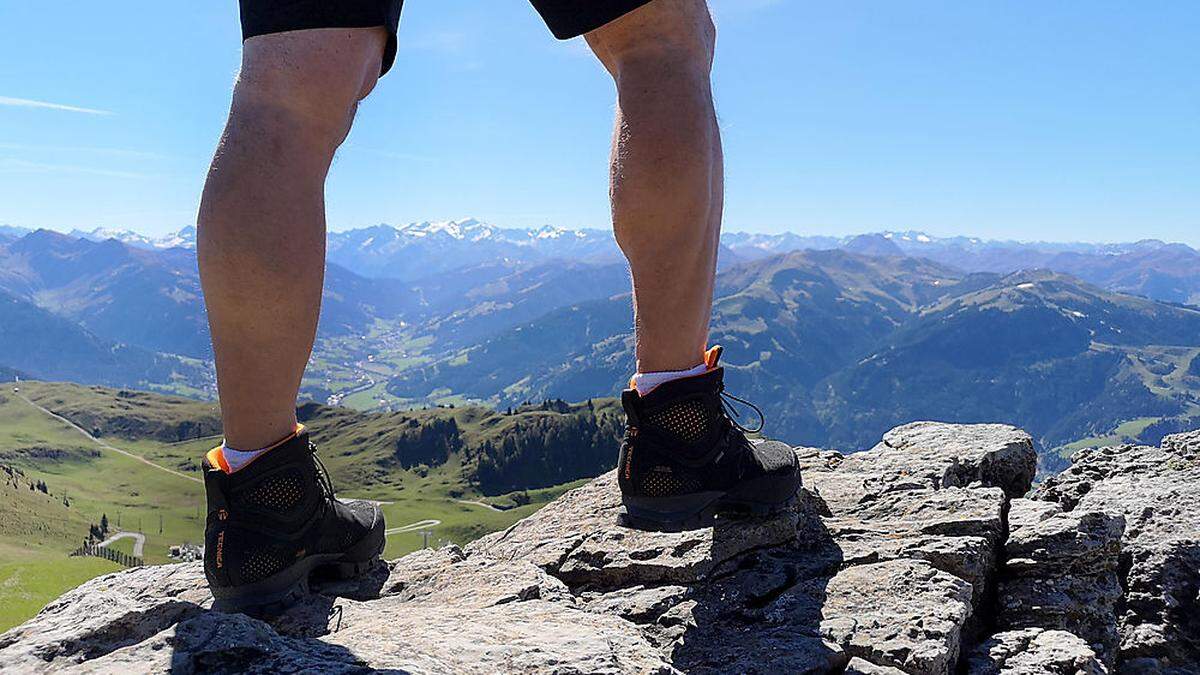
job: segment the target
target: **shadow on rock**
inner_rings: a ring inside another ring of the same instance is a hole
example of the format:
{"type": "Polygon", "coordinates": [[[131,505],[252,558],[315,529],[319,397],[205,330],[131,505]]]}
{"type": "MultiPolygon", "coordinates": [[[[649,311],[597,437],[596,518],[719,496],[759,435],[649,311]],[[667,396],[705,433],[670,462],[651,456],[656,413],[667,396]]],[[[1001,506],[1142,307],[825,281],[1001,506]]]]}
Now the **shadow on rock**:
{"type": "Polygon", "coordinates": [[[408,671],[396,670],[384,671],[372,670],[348,649],[313,638],[282,636],[265,623],[244,615],[209,612],[177,625],[168,641],[173,650],[168,671],[178,675],[191,675],[199,673],[293,672],[352,673],[372,672],[403,673],[408,671]]]}
{"type": "MultiPolygon", "coordinates": [[[[743,673],[776,672],[841,672],[849,660],[842,650],[821,637],[822,610],[826,600],[826,586],[842,564],[842,555],[819,516],[801,508],[795,542],[754,550],[721,565],[711,577],[691,587],[688,599],[665,614],[658,622],[667,632],[678,631],[671,665],[687,673],[739,672],[743,673]]],[[[714,531],[714,549],[725,539],[736,536],[737,521],[719,525],[714,531]]]]}

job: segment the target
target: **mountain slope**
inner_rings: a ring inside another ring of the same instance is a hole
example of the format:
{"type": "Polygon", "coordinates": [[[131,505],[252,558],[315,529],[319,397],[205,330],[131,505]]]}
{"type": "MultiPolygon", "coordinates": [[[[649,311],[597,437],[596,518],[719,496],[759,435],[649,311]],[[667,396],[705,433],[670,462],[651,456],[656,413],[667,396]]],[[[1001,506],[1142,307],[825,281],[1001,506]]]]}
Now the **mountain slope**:
{"type": "MultiPolygon", "coordinates": [[[[958,423],[990,419],[1019,422],[1049,446],[1108,429],[1125,419],[1172,416],[1186,412],[1192,405],[1188,390],[1156,387],[1139,367],[1164,349],[1200,346],[1200,312],[1133,297],[1111,294],[1068,277],[1045,272],[1013,274],[986,288],[946,299],[922,310],[913,321],[887,339],[866,358],[834,375],[818,388],[816,404],[832,443],[852,443],[892,427],[892,420],[934,418],[958,423]]],[[[1161,362],[1169,374],[1178,366],[1161,362]]]]}
{"type": "Polygon", "coordinates": [[[136,249],[115,240],[90,241],[40,229],[0,249],[0,287],[25,297],[42,307],[78,322],[82,327],[109,340],[130,344],[154,351],[171,352],[201,359],[211,352],[193,253],[180,249],[157,251],[136,249]]]}
{"type": "Polygon", "coordinates": [[[103,384],[146,387],[156,383],[177,382],[182,385],[195,388],[207,387],[209,380],[208,368],[196,362],[104,340],[66,319],[52,314],[27,301],[0,290],[0,363],[38,378],[51,379],[76,379],[103,384]]]}
{"type": "Polygon", "coordinates": [[[1148,246],[1117,255],[1103,255],[1072,253],[1060,254],[1046,262],[1046,267],[1067,273],[1108,289],[1172,302],[1200,305],[1200,252],[1181,244],[1170,244],[1158,246],[1148,246]]]}
{"type": "MultiPolygon", "coordinates": [[[[897,328],[916,308],[964,284],[973,287],[982,281],[928,262],[904,258],[874,258],[830,251],[793,253],[733,268],[719,275],[712,333],[713,342],[726,345],[730,386],[764,404],[772,420],[772,430],[787,437],[819,441],[822,435],[805,400],[808,387],[870,349],[874,343],[897,328]]],[[[554,396],[571,399],[616,393],[634,369],[628,295],[562,308],[454,353],[430,365],[406,371],[389,383],[388,390],[399,397],[422,398],[443,390],[501,404],[554,396]]]]}
{"type": "Polygon", "coordinates": [[[535,320],[557,308],[629,293],[629,274],[625,264],[593,265],[569,261],[552,261],[530,267],[509,268],[497,275],[496,264],[479,266],[419,283],[414,289],[428,303],[414,318],[422,322],[416,332],[436,338],[443,347],[456,347],[482,339],[519,324],[535,320]],[[448,287],[445,282],[450,276],[461,281],[448,287]]]}
{"type": "MultiPolygon", "coordinates": [[[[1134,419],[1147,434],[1178,428],[1200,412],[1200,380],[1188,374],[1200,349],[1200,311],[1107,291],[1058,273],[1030,272],[1002,277],[985,274],[966,275],[932,262],[912,258],[859,256],[839,251],[811,251],[778,256],[729,269],[719,276],[711,339],[725,346],[729,390],[757,402],[766,412],[769,433],[799,443],[856,447],[899,423],[926,418],[968,423],[992,418],[1030,428],[1049,447],[1108,432],[1134,419]]],[[[392,395],[417,400],[458,395],[501,405],[546,397],[580,398],[616,393],[633,370],[628,295],[563,308],[400,374],[387,385],[392,395]]]]}
{"type": "MultiPolygon", "coordinates": [[[[30,300],[55,313],[79,322],[84,328],[107,339],[157,351],[174,353],[197,358],[211,358],[211,347],[194,251],[182,248],[138,248],[113,239],[91,240],[40,230],[0,248],[0,287],[30,300]]],[[[323,334],[334,335],[362,332],[378,318],[392,318],[415,305],[406,285],[386,280],[367,279],[335,265],[328,266],[321,330],[323,334]]]]}

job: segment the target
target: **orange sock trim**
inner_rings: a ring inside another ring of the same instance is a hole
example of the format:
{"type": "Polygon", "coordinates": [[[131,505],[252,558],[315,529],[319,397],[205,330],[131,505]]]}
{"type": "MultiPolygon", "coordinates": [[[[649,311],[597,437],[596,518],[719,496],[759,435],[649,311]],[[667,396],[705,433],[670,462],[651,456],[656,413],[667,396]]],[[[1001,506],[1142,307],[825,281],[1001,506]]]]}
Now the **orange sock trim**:
{"type": "Polygon", "coordinates": [[[211,449],[206,455],[206,460],[208,464],[228,474],[231,473],[229,466],[224,458],[223,445],[211,449]]]}
{"type": "Polygon", "coordinates": [[[717,368],[723,351],[723,347],[719,345],[715,345],[707,350],[704,355],[704,362],[710,371],[717,368]]]}
{"type": "MultiPolygon", "coordinates": [[[[228,474],[234,473],[225,458],[224,453],[224,443],[212,449],[206,454],[206,459],[209,464],[228,474]]],[[[267,452],[291,441],[306,430],[303,424],[297,423],[295,430],[289,435],[267,447],[254,451],[259,454],[245,465],[239,468],[244,468],[261,456],[267,452]]]]}

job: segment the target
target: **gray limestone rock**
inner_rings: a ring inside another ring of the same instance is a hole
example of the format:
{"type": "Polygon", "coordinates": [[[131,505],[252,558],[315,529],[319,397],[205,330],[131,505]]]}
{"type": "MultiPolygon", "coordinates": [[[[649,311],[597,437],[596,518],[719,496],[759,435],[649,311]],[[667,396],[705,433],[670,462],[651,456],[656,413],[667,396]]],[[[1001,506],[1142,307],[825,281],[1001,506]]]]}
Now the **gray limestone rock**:
{"type": "Polygon", "coordinates": [[[977,647],[968,659],[968,672],[972,675],[1102,675],[1108,672],[1086,641],[1066,631],[1031,628],[996,634],[977,647]]]}
{"type": "MultiPolygon", "coordinates": [[[[1010,502],[1029,487],[1036,458],[1028,434],[1006,426],[917,423],[890,432],[880,446],[858,455],[798,448],[806,489],[788,511],[768,519],[720,521],[714,528],[678,533],[637,532],[617,523],[620,497],[612,473],[571,492],[505,531],[488,535],[466,546],[422,551],[385,565],[358,582],[329,585],[269,622],[207,611],[211,603],[199,564],[144,568],[93,580],[51,604],[33,620],[0,636],[0,663],[18,672],[214,672],[611,673],[956,673],[988,623],[1008,533],[1010,502]]],[[[1053,550],[1029,546],[1032,572],[1058,570],[1065,559],[1092,570],[1100,529],[1040,535],[1053,550]]],[[[1057,515],[1029,523],[1031,533],[1057,515]]]]}
{"type": "Polygon", "coordinates": [[[1120,582],[1124,595],[1119,619],[1120,651],[1116,660],[1129,672],[1200,672],[1200,437],[1200,431],[1165,438],[1160,447],[1124,446],[1079,451],[1068,469],[1046,481],[1035,493],[1037,499],[1055,502],[1071,512],[1100,512],[1125,519],[1125,527],[1121,542],[1120,582]]]}

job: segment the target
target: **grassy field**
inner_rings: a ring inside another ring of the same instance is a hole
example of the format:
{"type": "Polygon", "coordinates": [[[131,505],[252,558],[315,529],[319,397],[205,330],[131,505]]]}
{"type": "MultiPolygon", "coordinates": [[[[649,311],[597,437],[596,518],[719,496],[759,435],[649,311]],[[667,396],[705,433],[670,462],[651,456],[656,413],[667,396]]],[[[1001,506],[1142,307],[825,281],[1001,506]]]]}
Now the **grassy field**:
{"type": "Polygon", "coordinates": [[[1088,448],[1112,446],[1136,442],[1140,435],[1152,424],[1160,420],[1156,417],[1146,417],[1132,420],[1120,424],[1109,434],[1084,438],[1058,448],[1054,451],[1066,457],[1079,450],[1088,448]]]}
{"type": "Polygon", "coordinates": [[[111,550],[123,553],[132,556],[136,540],[130,536],[126,538],[119,539],[106,546],[111,550]]]}
{"type": "Polygon", "coordinates": [[[1107,434],[1091,436],[1051,449],[1043,456],[1042,461],[1045,466],[1040,469],[1039,480],[1045,476],[1058,471],[1068,465],[1072,456],[1082,449],[1118,446],[1128,444],[1137,444],[1147,442],[1140,437],[1152,425],[1158,423],[1163,418],[1153,417],[1142,417],[1121,423],[1107,434]],[[1047,466],[1050,470],[1044,470],[1047,466]]]}
{"type": "Polygon", "coordinates": [[[87,557],[71,558],[56,550],[39,548],[27,548],[0,542],[0,627],[0,633],[21,623],[34,615],[48,602],[74,587],[92,578],[120,570],[120,566],[101,558],[87,557]]]}
{"type": "MultiPolygon", "coordinates": [[[[4,467],[0,472],[0,632],[32,616],[47,602],[87,579],[120,569],[116,564],[97,558],[71,558],[65,554],[81,543],[91,522],[87,513],[64,501],[64,493],[48,483],[49,495],[36,488],[42,478],[37,474],[13,466],[6,460],[0,460],[4,467]]],[[[31,434],[36,437],[36,425],[0,402],[0,430],[9,438],[31,434]],[[12,425],[19,420],[24,426],[12,425]]]]}
{"type": "MultiPolygon", "coordinates": [[[[112,531],[142,532],[146,537],[144,557],[148,564],[166,563],[171,545],[203,541],[204,500],[199,463],[204,453],[220,440],[214,434],[177,442],[177,436],[209,432],[215,412],[213,404],[65,384],[24,382],[19,396],[6,389],[0,392],[0,466],[15,472],[0,497],[0,628],[10,627],[32,616],[47,601],[87,579],[119,569],[115,564],[97,558],[71,558],[66,554],[84,541],[90,526],[106,515],[112,531]],[[66,422],[38,409],[39,405],[87,429],[97,438],[93,441],[66,422]],[[45,483],[48,494],[28,486],[45,483]]],[[[464,477],[462,458],[454,454],[442,465],[401,468],[390,463],[393,440],[402,421],[453,417],[459,428],[474,438],[499,438],[517,420],[475,408],[439,409],[365,418],[350,410],[326,408],[309,425],[340,496],[380,500],[389,529],[426,521],[440,521],[427,527],[429,544],[466,543],[487,533],[505,528],[582,481],[562,486],[493,497],[479,494],[464,477]]],[[[426,539],[419,530],[389,534],[385,556],[395,558],[421,548],[426,539]]],[[[113,549],[132,554],[133,538],[112,543],[113,549]]]]}

